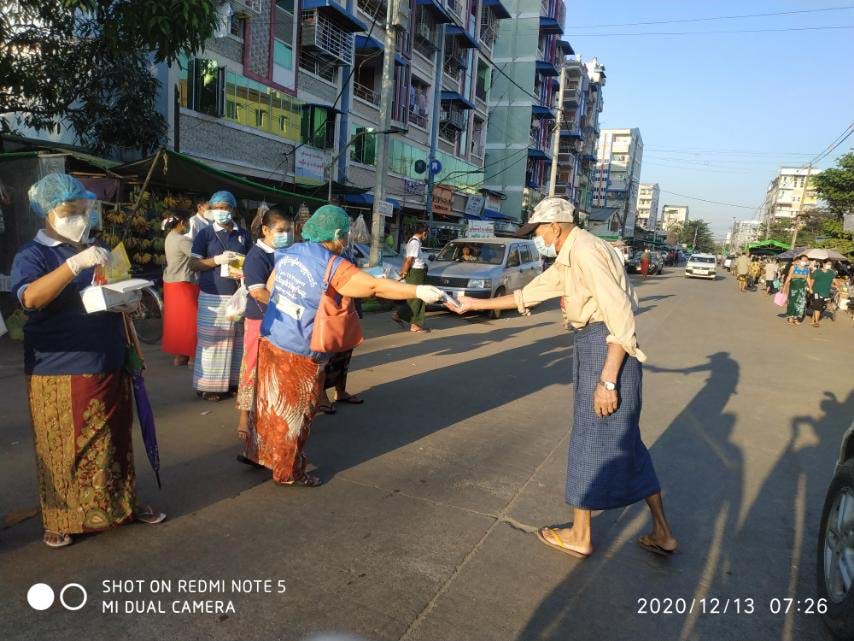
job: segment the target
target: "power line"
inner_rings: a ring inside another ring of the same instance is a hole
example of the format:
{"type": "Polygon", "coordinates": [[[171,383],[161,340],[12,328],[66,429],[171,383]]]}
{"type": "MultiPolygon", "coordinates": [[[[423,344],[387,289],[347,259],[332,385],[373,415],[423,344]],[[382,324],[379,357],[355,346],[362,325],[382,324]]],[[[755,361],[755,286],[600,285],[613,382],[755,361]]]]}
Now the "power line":
{"type": "Polygon", "coordinates": [[[845,131],[833,141],[815,157],[810,162],[810,164],[814,164],[826,158],[831,152],[837,148],[849,137],[854,133],[854,123],[851,123],[845,131]]]}
{"type": "Polygon", "coordinates": [[[842,30],[854,29],[854,25],[844,25],[840,26],[826,26],[759,29],[727,30],[694,31],[674,32],[622,32],[600,33],[588,33],[584,34],[574,33],[569,36],[573,38],[584,37],[629,36],[677,36],[690,35],[694,36],[709,35],[751,33],[759,33],[782,32],[805,31],[842,30]]]}
{"type": "Polygon", "coordinates": [[[746,18],[765,17],[835,11],[850,10],[854,9],[851,5],[824,8],[762,13],[722,16],[699,18],[678,19],[628,23],[619,23],[592,25],[576,25],[580,28],[599,28],[614,27],[637,26],[682,23],[703,22],[746,18]]]}
{"type": "Polygon", "coordinates": [[[755,211],[757,207],[711,200],[701,198],[660,189],[660,193],[665,193],[702,202],[739,208],[755,211]]]}

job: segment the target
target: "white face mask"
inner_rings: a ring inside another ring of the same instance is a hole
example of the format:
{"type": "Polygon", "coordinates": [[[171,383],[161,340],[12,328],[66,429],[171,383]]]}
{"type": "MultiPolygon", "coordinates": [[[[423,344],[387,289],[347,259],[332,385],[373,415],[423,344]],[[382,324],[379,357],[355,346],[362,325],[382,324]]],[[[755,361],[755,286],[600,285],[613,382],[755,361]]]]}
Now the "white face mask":
{"type": "Polygon", "coordinates": [[[54,217],[51,227],[61,236],[76,243],[79,243],[88,238],[90,227],[90,223],[87,215],[74,215],[63,217],[54,217]]]}
{"type": "Polygon", "coordinates": [[[203,217],[207,220],[213,222],[214,220],[214,210],[210,209],[205,209],[202,213],[203,217]]]}
{"type": "Polygon", "coordinates": [[[544,239],[540,236],[534,236],[533,240],[537,250],[543,257],[550,258],[554,258],[558,255],[554,243],[550,245],[546,245],[544,239]]]}

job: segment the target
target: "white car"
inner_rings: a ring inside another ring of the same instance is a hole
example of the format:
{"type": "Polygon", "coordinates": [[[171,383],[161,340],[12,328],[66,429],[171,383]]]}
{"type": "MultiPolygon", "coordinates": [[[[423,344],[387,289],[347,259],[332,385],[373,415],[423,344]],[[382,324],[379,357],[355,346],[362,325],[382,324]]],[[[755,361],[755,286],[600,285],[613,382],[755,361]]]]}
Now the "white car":
{"type": "Polygon", "coordinates": [[[687,262],[685,270],[685,276],[689,278],[693,277],[710,278],[714,280],[716,277],[716,260],[715,255],[699,253],[690,256],[687,262]]]}

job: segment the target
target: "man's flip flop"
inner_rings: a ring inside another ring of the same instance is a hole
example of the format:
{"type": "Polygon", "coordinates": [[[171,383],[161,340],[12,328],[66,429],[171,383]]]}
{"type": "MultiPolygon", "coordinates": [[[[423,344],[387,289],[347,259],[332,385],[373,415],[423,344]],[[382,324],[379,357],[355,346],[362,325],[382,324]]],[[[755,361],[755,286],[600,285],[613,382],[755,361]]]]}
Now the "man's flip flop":
{"type": "Polygon", "coordinates": [[[553,542],[546,538],[545,533],[550,532],[559,540],[559,536],[555,533],[554,529],[549,527],[538,528],[536,534],[537,538],[543,543],[549,547],[574,557],[582,559],[587,559],[590,555],[579,552],[553,542]]]}
{"type": "Polygon", "coordinates": [[[643,549],[653,554],[666,557],[672,556],[675,552],[675,550],[668,550],[653,542],[644,541],[645,536],[637,539],[637,544],[643,549]]]}

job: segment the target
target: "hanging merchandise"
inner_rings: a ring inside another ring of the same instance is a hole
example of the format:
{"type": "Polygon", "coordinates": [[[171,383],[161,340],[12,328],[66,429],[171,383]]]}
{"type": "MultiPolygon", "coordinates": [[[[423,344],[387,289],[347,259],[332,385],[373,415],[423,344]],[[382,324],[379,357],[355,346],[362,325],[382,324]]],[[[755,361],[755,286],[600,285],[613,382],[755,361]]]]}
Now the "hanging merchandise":
{"type": "Polygon", "coordinates": [[[371,244],[371,236],[368,230],[367,225],[362,214],[358,216],[351,226],[351,235],[353,242],[363,244],[371,244]]]}

